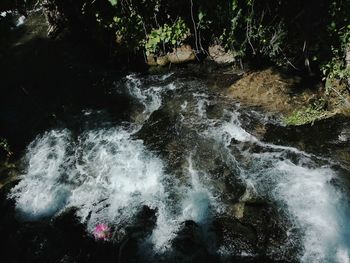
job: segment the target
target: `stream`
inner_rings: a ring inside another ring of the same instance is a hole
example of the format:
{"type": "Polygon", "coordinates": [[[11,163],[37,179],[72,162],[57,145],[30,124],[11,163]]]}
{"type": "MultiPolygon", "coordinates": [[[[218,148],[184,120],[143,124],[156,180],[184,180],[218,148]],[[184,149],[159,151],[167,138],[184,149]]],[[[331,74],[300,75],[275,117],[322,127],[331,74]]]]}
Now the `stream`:
{"type": "Polygon", "coordinates": [[[2,12],[0,18],[0,31],[9,38],[0,43],[0,60],[2,93],[3,97],[0,106],[0,136],[8,139],[16,155],[19,176],[0,188],[0,234],[3,240],[0,250],[0,261],[5,263],[32,262],[253,262],[350,263],[350,258],[350,127],[350,120],[338,117],[298,127],[285,127],[280,116],[228,98],[225,93],[226,88],[238,78],[237,74],[228,74],[202,65],[188,65],[155,73],[122,73],[106,67],[104,59],[91,56],[97,47],[87,47],[82,39],[52,41],[46,37],[47,25],[41,13],[34,10],[28,19],[13,12],[2,12]],[[102,235],[95,234],[98,229],[104,229],[102,235]]]}
{"type": "MultiPolygon", "coordinates": [[[[13,231],[17,233],[18,242],[30,250],[27,254],[34,258],[25,262],[319,262],[349,263],[350,253],[349,169],[334,156],[301,149],[284,138],[287,128],[282,126],[280,118],[255,107],[242,105],[227,98],[219,87],[205,78],[189,74],[182,69],[162,74],[128,74],[113,81],[107,89],[108,96],[122,96],[130,101],[129,118],[116,118],[107,110],[86,108],[69,116],[56,125],[39,134],[28,146],[22,161],[23,171],[18,182],[9,191],[7,198],[13,202],[18,222],[13,231]],[[109,234],[107,240],[94,240],[94,230],[99,223],[108,226],[109,234]]],[[[339,141],[350,140],[346,134],[339,141]]]]}

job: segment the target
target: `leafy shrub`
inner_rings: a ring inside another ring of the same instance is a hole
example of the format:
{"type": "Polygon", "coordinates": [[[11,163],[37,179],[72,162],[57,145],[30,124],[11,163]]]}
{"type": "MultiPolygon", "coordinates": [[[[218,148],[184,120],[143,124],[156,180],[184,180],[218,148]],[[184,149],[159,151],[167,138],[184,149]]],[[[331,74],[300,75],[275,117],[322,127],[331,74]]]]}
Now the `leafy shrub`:
{"type": "Polygon", "coordinates": [[[349,42],[348,26],[350,21],[350,1],[322,0],[230,0],[226,1],[218,0],[181,0],[175,1],[157,0],[45,0],[57,6],[60,13],[64,13],[67,20],[72,20],[70,24],[77,29],[82,28],[93,36],[102,28],[104,39],[108,48],[112,46],[109,41],[117,42],[128,51],[151,54],[160,54],[168,51],[186,41],[197,49],[205,52],[209,45],[219,43],[227,49],[232,51],[243,59],[249,60],[253,57],[267,59],[281,66],[292,66],[296,69],[314,73],[322,73],[339,78],[345,78],[349,73],[345,71],[344,52],[344,44],[349,42]],[[98,26],[88,24],[97,21],[98,26]],[[318,69],[323,64],[322,71],[318,69]]]}
{"type": "Polygon", "coordinates": [[[165,53],[168,49],[174,48],[182,44],[190,35],[190,29],[186,25],[182,18],[178,18],[175,23],[170,26],[167,23],[157,29],[152,30],[150,34],[147,35],[147,40],[145,43],[146,55],[155,54],[161,52],[165,53]]]}
{"type": "MultiPolygon", "coordinates": [[[[350,69],[347,64],[346,58],[350,43],[350,24],[348,26],[338,31],[337,30],[338,37],[340,41],[340,45],[337,47],[332,46],[331,48],[332,52],[332,56],[331,60],[323,64],[321,67],[324,78],[323,80],[331,79],[329,80],[335,79],[341,81],[348,80],[350,77],[350,69]]],[[[328,88],[327,86],[326,84],[326,88],[328,88]]]]}

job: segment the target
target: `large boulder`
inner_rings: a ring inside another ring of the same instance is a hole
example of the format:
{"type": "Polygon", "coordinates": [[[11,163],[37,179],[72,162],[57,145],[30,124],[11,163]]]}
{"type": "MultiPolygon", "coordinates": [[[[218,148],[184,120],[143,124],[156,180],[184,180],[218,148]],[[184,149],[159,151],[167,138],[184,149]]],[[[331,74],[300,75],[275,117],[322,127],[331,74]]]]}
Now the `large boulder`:
{"type": "Polygon", "coordinates": [[[150,66],[155,66],[159,65],[157,63],[157,59],[156,57],[152,55],[148,55],[146,58],[146,63],[150,66]]]}
{"type": "Polygon", "coordinates": [[[222,46],[218,45],[212,45],[214,46],[210,46],[208,50],[211,59],[218,64],[224,65],[228,65],[234,63],[235,61],[235,55],[232,51],[228,51],[226,52],[224,48],[222,46]]]}
{"type": "Polygon", "coordinates": [[[165,66],[169,64],[169,59],[167,55],[163,56],[161,56],[157,57],[157,64],[160,66],[165,66]]]}
{"type": "Polygon", "coordinates": [[[171,63],[175,64],[179,64],[188,62],[193,61],[196,59],[196,56],[193,49],[188,45],[182,45],[182,46],[173,50],[173,52],[168,54],[168,58],[170,62],[171,63]]]}

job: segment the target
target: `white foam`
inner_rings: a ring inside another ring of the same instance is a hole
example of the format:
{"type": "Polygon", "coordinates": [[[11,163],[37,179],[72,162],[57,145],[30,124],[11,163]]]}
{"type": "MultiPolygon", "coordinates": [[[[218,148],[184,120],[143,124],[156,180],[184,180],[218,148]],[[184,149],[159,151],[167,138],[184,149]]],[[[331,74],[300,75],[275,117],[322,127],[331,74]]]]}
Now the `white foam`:
{"type": "Polygon", "coordinates": [[[225,146],[229,146],[232,140],[233,139],[234,139],[240,142],[258,142],[257,138],[250,134],[241,127],[241,124],[238,118],[240,114],[236,113],[229,113],[230,117],[230,120],[224,122],[220,124],[222,125],[214,126],[210,127],[207,131],[204,132],[205,135],[213,138],[220,142],[224,143],[225,146]]]}
{"type": "Polygon", "coordinates": [[[130,132],[120,129],[111,129],[107,130],[100,130],[86,133],[81,139],[77,153],[79,156],[77,161],[78,173],[71,173],[72,180],[77,177],[82,179],[79,185],[73,189],[69,204],[71,206],[79,208],[78,215],[85,221],[89,215],[89,226],[92,227],[99,222],[105,221],[115,224],[123,224],[139,210],[140,204],[151,205],[153,200],[162,190],[161,179],[163,172],[162,162],[145,150],[142,141],[134,140],[130,140],[130,132]]]}
{"type": "MultiPolygon", "coordinates": [[[[332,185],[331,180],[338,176],[329,168],[322,167],[315,169],[307,168],[301,164],[313,163],[310,159],[311,155],[292,147],[275,145],[262,142],[244,130],[239,122],[237,113],[231,113],[230,120],[222,122],[218,125],[213,123],[203,135],[214,138],[223,145],[231,156],[229,149],[232,139],[242,142],[248,142],[262,146],[266,151],[252,154],[246,151],[241,153],[246,157],[253,158],[252,168],[241,168],[241,178],[254,189],[258,189],[262,195],[271,195],[277,201],[281,203],[281,207],[285,207],[291,218],[304,234],[302,246],[304,250],[300,260],[304,262],[347,262],[348,258],[350,236],[346,221],[348,217],[348,205],[343,193],[332,185]],[[301,165],[296,165],[287,159],[286,151],[299,155],[301,165]]],[[[233,154],[231,159],[235,161],[235,157],[233,154]]]]}
{"type": "Polygon", "coordinates": [[[187,194],[183,201],[182,207],[182,216],[183,220],[191,220],[197,223],[202,224],[206,222],[209,218],[209,212],[212,198],[210,193],[207,188],[205,188],[199,179],[198,172],[194,169],[191,158],[187,161],[189,162],[188,173],[190,177],[191,184],[189,189],[187,190],[187,194]]]}
{"type": "Polygon", "coordinates": [[[151,235],[150,239],[153,245],[153,248],[156,252],[160,253],[164,252],[171,248],[171,241],[175,238],[178,231],[180,227],[180,219],[178,215],[171,212],[167,209],[167,206],[175,205],[170,203],[166,204],[163,203],[157,207],[158,210],[157,215],[157,219],[156,226],[151,235]]]}
{"type": "Polygon", "coordinates": [[[337,249],[336,256],[337,263],[349,263],[350,261],[350,257],[348,249],[341,247],[337,249]]]}
{"type": "Polygon", "coordinates": [[[348,129],[343,129],[341,133],[338,136],[338,140],[342,142],[347,142],[349,140],[350,136],[350,130],[348,129]]]}
{"type": "MultiPolygon", "coordinates": [[[[159,252],[163,252],[167,249],[170,248],[171,242],[176,235],[180,227],[182,222],[190,220],[205,227],[211,218],[210,218],[212,209],[215,208],[216,204],[215,199],[210,192],[199,179],[198,171],[193,166],[191,157],[188,160],[189,165],[185,172],[189,176],[190,184],[184,187],[179,187],[173,186],[173,188],[177,188],[176,191],[183,193],[179,201],[179,210],[174,213],[169,213],[169,210],[158,215],[157,226],[151,237],[155,245],[155,249],[159,252]]],[[[169,202],[168,206],[176,204],[169,202]]]]}
{"type": "Polygon", "coordinates": [[[18,27],[24,24],[26,19],[26,17],[25,16],[21,16],[17,19],[16,26],[17,27],[18,27]]]}
{"type": "MultiPolygon", "coordinates": [[[[164,189],[163,181],[167,176],[164,172],[163,162],[145,148],[142,141],[130,138],[141,126],[136,128],[130,129],[120,127],[85,131],[74,141],[68,130],[47,132],[42,136],[37,138],[29,147],[27,156],[29,167],[21,182],[12,190],[10,197],[16,200],[17,208],[28,218],[34,219],[44,216],[53,216],[71,207],[75,208],[82,222],[86,223],[90,233],[98,223],[105,223],[122,229],[132,222],[142,206],[146,205],[157,210],[157,223],[150,238],[155,250],[163,251],[169,248],[181,222],[181,211],[173,212],[171,208],[173,200],[169,201],[168,194],[164,189]]],[[[144,105],[145,121],[151,113],[160,107],[163,93],[176,88],[172,83],[163,87],[143,87],[141,80],[134,75],[129,75],[126,85],[130,93],[144,105]]],[[[89,116],[92,111],[83,111],[84,116],[89,116]]],[[[175,202],[181,203],[181,199],[175,202]]]]}
{"type": "Polygon", "coordinates": [[[93,131],[88,131],[79,136],[78,140],[70,150],[66,149],[72,140],[68,131],[51,131],[36,139],[29,147],[27,156],[29,163],[28,170],[19,184],[12,190],[10,197],[16,200],[17,207],[29,220],[44,216],[52,216],[70,207],[77,209],[77,214],[83,222],[87,223],[88,230],[92,232],[95,226],[102,222],[112,226],[122,227],[130,224],[142,206],[146,205],[157,210],[157,226],[154,231],[152,240],[156,249],[168,249],[171,240],[175,235],[179,225],[179,218],[168,211],[167,196],[162,181],[165,176],[162,161],[146,150],[141,140],[132,140],[130,131],[119,128],[112,128],[93,131]]]}
{"type": "Polygon", "coordinates": [[[191,165],[188,171],[191,182],[190,187],[180,188],[184,195],[178,200],[169,200],[163,181],[166,177],[162,161],[151,153],[147,151],[141,140],[135,140],[131,138],[132,132],[121,128],[111,128],[87,131],[78,137],[74,143],[68,130],[47,132],[32,143],[28,150],[29,167],[21,182],[12,190],[10,196],[16,200],[17,208],[30,219],[35,219],[42,216],[53,216],[71,207],[75,208],[77,214],[81,221],[87,224],[88,231],[92,232],[95,226],[101,222],[121,229],[131,223],[144,204],[157,210],[157,219],[156,226],[149,239],[152,243],[155,251],[163,252],[171,247],[171,242],[183,221],[192,220],[200,224],[205,222],[208,216],[211,199],[210,193],[203,187],[199,181],[198,175],[191,165]],[[172,210],[177,204],[180,210],[172,210]]]}
{"type": "Polygon", "coordinates": [[[343,236],[349,230],[342,224],[344,220],[342,213],[344,206],[341,193],[331,185],[331,181],[335,176],[334,172],[328,168],[311,169],[299,166],[287,161],[280,161],[275,164],[276,174],[281,173],[275,192],[276,198],[281,200],[288,205],[288,210],[295,218],[297,223],[304,231],[304,253],[302,257],[302,262],[337,262],[334,254],[345,255],[349,251],[343,247],[345,246],[343,236]]]}
{"type": "Polygon", "coordinates": [[[183,103],[182,105],[181,103],[181,110],[184,111],[185,111],[188,105],[188,101],[186,99],[183,103]]]}
{"type": "Polygon", "coordinates": [[[206,109],[209,104],[208,96],[206,94],[202,93],[194,93],[193,95],[196,100],[197,100],[196,111],[197,114],[200,119],[203,119],[207,117],[206,109]]]}
{"type": "Polygon", "coordinates": [[[53,130],[44,134],[43,136],[37,138],[34,142],[30,144],[26,158],[28,162],[27,174],[22,175],[22,179],[16,187],[12,189],[10,197],[15,198],[17,207],[27,216],[32,219],[51,215],[64,206],[69,195],[69,187],[62,182],[65,175],[64,166],[67,156],[67,147],[70,141],[70,133],[66,130],[57,131],[53,130]]]}
{"type": "Polygon", "coordinates": [[[162,94],[170,90],[176,89],[176,86],[172,83],[165,86],[158,86],[144,87],[140,78],[137,78],[136,74],[131,74],[126,77],[127,80],[126,85],[128,89],[130,94],[140,101],[144,106],[143,114],[145,115],[145,120],[148,119],[151,114],[155,111],[159,109],[162,104],[162,94]]]}

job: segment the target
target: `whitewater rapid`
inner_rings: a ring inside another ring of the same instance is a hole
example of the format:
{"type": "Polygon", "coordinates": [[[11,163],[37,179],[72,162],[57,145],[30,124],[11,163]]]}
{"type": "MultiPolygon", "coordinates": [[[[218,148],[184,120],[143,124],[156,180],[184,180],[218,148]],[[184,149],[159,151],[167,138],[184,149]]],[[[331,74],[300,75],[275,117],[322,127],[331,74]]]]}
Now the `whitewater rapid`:
{"type": "Polygon", "coordinates": [[[241,164],[236,162],[234,154],[230,154],[230,145],[233,139],[239,142],[255,144],[263,148],[259,152],[241,151],[243,157],[251,159],[249,167],[240,167],[241,178],[260,195],[265,195],[279,202],[295,225],[304,232],[302,237],[303,249],[300,260],[302,262],[334,262],[349,263],[350,231],[348,223],[349,215],[349,199],[341,189],[335,187],[331,180],[337,179],[337,174],[327,165],[319,167],[315,163],[311,155],[292,147],[273,145],[259,141],[256,137],[244,130],[239,120],[239,113],[226,112],[229,120],[213,124],[209,130],[205,132],[205,136],[214,137],[229,153],[236,165],[241,166],[241,164]]]}
{"type": "MultiPolygon", "coordinates": [[[[134,123],[111,124],[106,127],[87,129],[78,134],[73,134],[68,128],[54,129],[38,136],[28,147],[24,160],[26,167],[20,181],[12,190],[9,197],[15,199],[17,211],[27,220],[37,220],[43,218],[56,216],[70,208],[76,209],[76,214],[87,227],[90,234],[98,223],[105,223],[112,227],[115,236],[123,235],[125,229],[134,219],[144,205],[156,210],[156,225],[152,232],[143,242],[150,243],[156,253],[163,253],[171,248],[172,241],[176,236],[183,222],[190,220],[205,228],[217,214],[225,214],[225,205],[220,203],[220,195],[211,185],[210,175],[199,166],[193,157],[197,152],[185,152],[187,163],[182,172],[187,179],[186,183],[181,182],[168,170],[166,161],[155,152],[151,151],[136,135],[154,112],[160,109],[164,103],[165,97],[169,100],[178,92],[192,85],[177,81],[167,82],[172,74],[160,76],[152,76],[148,82],[136,75],[129,75],[123,81],[126,91],[143,106],[134,123]]],[[[209,118],[207,112],[211,99],[204,89],[195,92],[184,100],[179,110],[181,112],[180,125],[189,123],[202,139],[215,144],[225,157],[226,165],[237,167],[238,172],[237,176],[257,195],[277,203],[281,212],[287,215],[295,228],[299,229],[300,235],[291,235],[290,242],[302,242],[302,251],[298,260],[302,262],[329,262],[348,263],[350,247],[349,212],[349,199],[345,192],[332,182],[337,179],[337,173],[331,169],[330,165],[319,165],[316,157],[292,147],[269,144],[261,141],[242,127],[239,105],[223,111],[223,115],[218,119],[209,118]],[[260,151],[254,151],[252,146],[259,147],[260,151]]]]}

